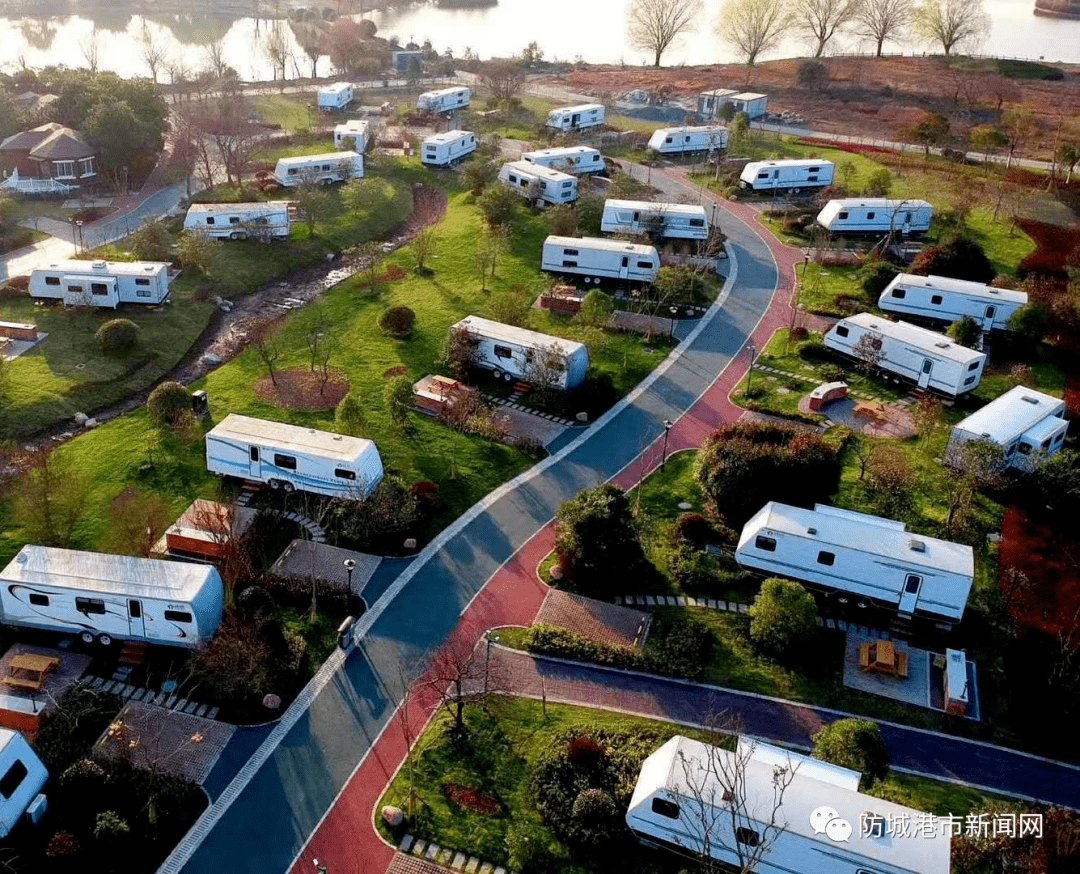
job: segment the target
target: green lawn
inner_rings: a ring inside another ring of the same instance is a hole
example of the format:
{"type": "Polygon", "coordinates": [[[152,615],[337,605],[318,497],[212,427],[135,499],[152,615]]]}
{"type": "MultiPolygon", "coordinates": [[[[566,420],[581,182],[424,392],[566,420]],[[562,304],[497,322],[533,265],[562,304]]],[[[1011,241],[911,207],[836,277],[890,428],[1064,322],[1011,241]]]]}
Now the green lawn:
{"type": "Polygon", "coordinates": [[[289,144],[270,144],[255,151],[252,155],[252,162],[257,164],[261,163],[274,164],[281,158],[302,156],[328,153],[336,151],[332,136],[318,137],[309,142],[289,144]]]}
{"type": "Polygon", "coordinates": [[[254,101],[256,114],[259,120],[268,124],[275,124],[288,131],[306,130],[319,121],[319,115],[315,108],[315,93],[311,92],[306,94],[274,95],[256,97],[254,101]]]}

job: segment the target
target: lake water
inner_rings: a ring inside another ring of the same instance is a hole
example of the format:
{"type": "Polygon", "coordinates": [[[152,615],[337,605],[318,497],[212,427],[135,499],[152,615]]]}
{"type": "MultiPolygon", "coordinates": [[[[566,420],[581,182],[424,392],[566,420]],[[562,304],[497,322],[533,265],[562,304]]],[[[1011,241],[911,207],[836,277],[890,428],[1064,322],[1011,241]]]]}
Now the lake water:
{"type": "MultiPolygon", "coordinates": [[[[583,4],[578,0],[547,0],[541,18],[533,0],[502,0],[497,6],[472,10],[439,8],[426,4],[371,14],[383,37],[397,36],[401,42],[430,40],[437,50],[451,49],[460,57],[468,47],[483,57],[518,53],[534,39],[544,51],[547,59],[637,63],[652,61],[643,52],[626,47],[624,15],[630,0],[604,0],[583,4]]],[[[84,48],[96,38],[100,67],[127,77],[149,74],[141,55],[140,40],[144,22],[141,16],[110,12],[107,16],[47,18],[0,18],[0,68],[9,73],[23,64],[34,68],[58,63],[73,67],[87,67],[84,48]]],[[[204,65],[206,41],[223,39],[227,57],[245,80],[271,79],[271,64],[262,46],[272,22],[251,18],[230,19],[211,16],[156,16],[145,25],[169,47],[170,59],[194,70],[204,65]]],[[[1057,20],[1034,16],[1032,0],[987,0],[992,23],[990,36],[981,47],[982,54],[1080,63],[1080,21],[1057,20]]],[[[705,0],[704,26],[664,53],[664,65],[729,62],[737,59],[715,36],[714,26],[722,0],[705,0]]],[[[295,60],[289,64],[288,79],[310,74],[310,62],[293,40],[295,60]]],[[[853,38],[834,40],[833,51],[869,51],[873,47],[853,38]]],[[[805,55],[805,46],[790,39],[772,57],[805,55]]],[[[922,51],[925,46],[910,43],[886,46],[886,51],[922,51]]],[[[319,76],[332,73],[327,57],[319,61],[319,76]]],[[[286,22],[282,22],[289,38],[293,37],[286,22]]]]}

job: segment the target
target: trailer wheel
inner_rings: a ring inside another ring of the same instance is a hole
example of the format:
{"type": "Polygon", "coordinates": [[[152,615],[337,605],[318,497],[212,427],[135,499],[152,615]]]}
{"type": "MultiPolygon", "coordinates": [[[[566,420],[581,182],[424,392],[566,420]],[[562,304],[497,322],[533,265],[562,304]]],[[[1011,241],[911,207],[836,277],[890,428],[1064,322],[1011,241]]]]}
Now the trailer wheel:
{"type": "Polygon", "coordinates": [[[100,645],[104,647],[108,647],[112,645],[113,640],[111,636],[107,633],[103,633],[98,635],[98,641],[100,645]]]}
{"type": "Polygon", "coordinates": [[[287,481],[281,481],[281,488],[284,493],[290,493],[294,490],[294,486],[291,482],[287,481]]]}
{"type": "Polygon", "coordinates": [[[89,645],[93,643],[94,639],[94,636],[91,632],[85,631],[80,634],[80,638],[82,642],[89,645]]]}
{"type": "Polygon", "coordinates": [[[792,189],[792,194],[797,195],[801,193],[801,189],[802,188],[796,187],[792,189]]]}
{"type": "Polygon", "coordinates": [[[269,487],[273,490],[277,490],[281,488],[281,480],[274,478],[268,480],[269,487]]]}
{"type": "Polygon", "coordinates": [[[492,372],[495,380],[501,380],[503,377],[503,373],[501,369],[495,368],[492,372]]]}
{"type": "Polygon", "coordinates": [[[509,383],[514,381],[514,376],[508,372],[504,372],[502,377],[505,382],[509,383]]]}

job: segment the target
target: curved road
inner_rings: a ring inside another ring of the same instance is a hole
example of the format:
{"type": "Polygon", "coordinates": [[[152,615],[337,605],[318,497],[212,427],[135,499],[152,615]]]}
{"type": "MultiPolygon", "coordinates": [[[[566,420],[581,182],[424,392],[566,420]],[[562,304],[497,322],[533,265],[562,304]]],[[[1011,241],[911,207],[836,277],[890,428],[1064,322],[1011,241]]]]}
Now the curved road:
{"type": "MultiPolygon", "coordinates": [[[[679,420],[711,386],[762,320],[782,279],[769,245],[750,227],[738,220],[723,223],[738,264],[738,280],[680,347],[641,387],[571,444],[476,505],[429,546],[362,619],[360,646],[331,658],[243,770],[161,868],[161,872],[276,872],[288,869],[361,760],[384,782],[400,759],[396,755],[382,768],[378,754],[365,758],[401,700],[405,679],[426,653],[452,635],[474,642],[491,625],[530,621],[543,598],[543,589],[534,579],[535,560],[548,551],[543,537],[517,552],[550,522],[559,505],[583,489],[617,476],[663,433],[663,419],[679,420]]],[[[715,403],[705,401],[703,416],[680,420],[671,435],[671,448],[695,445],[721,417],[715,403]]],[[[336,843],[338,852],[352,854],[347,835],[355,834],[357,810],[345,803],[334,805],[333,815],[354,818],[336,843]]],[[[664,187],[684,184],[665,176],[664,187]]],[[[298,869],[310,874],[310,862],[298,869]]]]}

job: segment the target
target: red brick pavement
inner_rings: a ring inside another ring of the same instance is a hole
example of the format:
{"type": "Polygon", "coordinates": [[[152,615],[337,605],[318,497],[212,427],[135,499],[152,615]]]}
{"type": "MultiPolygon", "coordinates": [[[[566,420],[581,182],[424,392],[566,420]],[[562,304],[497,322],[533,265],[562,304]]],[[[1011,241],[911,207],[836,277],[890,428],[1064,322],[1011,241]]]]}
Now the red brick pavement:
{"type": "MultiPolygon", "coordinates": [[[[294,864],[292,874],[310,874],[314,857],[334,872],[385,871],[393,857],[393,850],[382,841],[374,826],[375,805],[406,755],[406,745],[398,718],[393,719],[356,770],[294,864]]],[[[537,580],[536,567],[551,550],[554,542],[553,524],[549,523],[500,568],[465,612],[452,636],[453,646],[479,642],[487,628],[506,625],[529,625],[538,611],[547,588],[537,580]]],[[[744,374],[747,361],[741,355],[725,370],[702,397],[672,428],[668,440],[668,453],[698,447],[719,424],[736,420],[743,411],[727,398],[744,374]]],[[[795,274],[795,265],[802,260],[802,253],[777,241],[766,229],[760,229],[756,210],[745,204],[717,200],[720,207],[755,230],[775,256],[780,273],[779,290],[751,340],[761,350],[777,328],[788,325],[792,316],[789,301],[795,274]]],[[[613,479],[617,484],[629,488],[660,463],[662,439],[647,448],[641,457],[613,479]]],[[[419,693],[410,700],[408,724],[417,732],[427,723],[438,703],[432,694],[419,693]]],[[[597,687],[594,700],[616,706],[620,700],[597,687]]]]}

